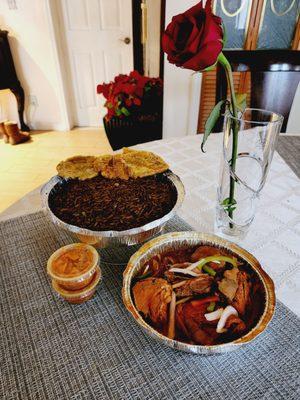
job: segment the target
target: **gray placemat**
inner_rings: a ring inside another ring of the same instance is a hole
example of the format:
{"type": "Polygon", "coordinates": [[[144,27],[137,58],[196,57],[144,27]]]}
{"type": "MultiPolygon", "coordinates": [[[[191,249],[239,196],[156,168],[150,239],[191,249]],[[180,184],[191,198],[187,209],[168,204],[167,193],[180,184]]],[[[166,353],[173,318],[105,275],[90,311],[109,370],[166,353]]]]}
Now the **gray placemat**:
{"type": "MultiPolygon", "coordinates": [[[[56,296],[51,289],[45,268],[49,255],[59,247],[71,242],[70,237],[51,224],[42,213],[37,213],[0,223],[1,266],[0,271],[0,327],[1,331],[0,354],[1,369],[0,374],[0,399],[228,399],[299,399],[299,367],[300,363],[299,350],[300,323],[298,318],[278,301],[275,316],[268,330],[253,343],[235,352],[213,357],[203,357],[179,352],[166,347],[146,336],[126,312],[121,299],[122,267],[102,264],[104,279],[94,298],[84,305],[70,305],[56,296]]],[[[123,248],[118,250],[102,251],[102,256],[108,261],[125,262],[134,249],[123,248]]],[[[181,219],[175,218],[168,224],[168,230],[186,230],[190,228],[181,219]]]]}
{"type": "Polygon", "coordinates": [[[298,177],[300,178],[300,135],[296,136],[286,136],[284,135],[280,136],[277,144],[276,150],[298,177]]]}

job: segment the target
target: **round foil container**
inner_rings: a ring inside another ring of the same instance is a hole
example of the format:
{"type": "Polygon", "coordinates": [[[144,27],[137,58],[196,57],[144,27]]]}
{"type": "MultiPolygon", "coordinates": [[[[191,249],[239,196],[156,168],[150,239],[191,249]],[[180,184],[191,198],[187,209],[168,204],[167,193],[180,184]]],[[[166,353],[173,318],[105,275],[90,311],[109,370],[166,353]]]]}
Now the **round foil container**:
{"type": "Polygon", "coordinates": [[[175,349],[191,353],[203,355],[211,355],[220,354],[232,351],[244,346],[252,341],[264,331],[271,320],[273,316],[275,308],[275,294],[273,281],[262,268],[257,259],[245,250],[235,244],[213,235],[190,231],[188,232],[175,232],[162,235],[144,244],[130,259],[126,269],[123,274],[123,282],[122,295],[124,304],[127,309],[133,318],[148,335],[157,340],[163,344],[175,349]],[[147,324],[138,311],[135,306],[131,294],[131,289],[132,279],[141,271],[145,264],[156,254],[180,249],[184,247],[196,246],[199,245],[211,245],[225,250],[242,260],[255,272],[263,286],[265,294],[265,300],[264,311],[256,325],[245,335],[231,342],[210,346],[189,344],[179,341],[170,339],[163,335],[147,324]]]}
{"type": "Polygon", "coordinates": [[[164,226],[176,213],[182,204],[185,194],[184,186],[179,177],[170,171],[166,171],[165,175],[174,186],[177,193],[177,200],[172,210],[161,218],[150,222],[142,226],[123,231],[95,231],[83,228],[73,225],[67,223],[58,218],[51,210],[49,206],[49,195],[51,191],[59,190],[60,186],[67,180],[58,176],[53,177],[42,187],[41,192],[42,207],[53,223],[59,227],[70,233],[77,239],[84,243],[86,243],[98,248],[112,247],[120,244],[133,245],[144,242],[161,232],[164,226]]]}

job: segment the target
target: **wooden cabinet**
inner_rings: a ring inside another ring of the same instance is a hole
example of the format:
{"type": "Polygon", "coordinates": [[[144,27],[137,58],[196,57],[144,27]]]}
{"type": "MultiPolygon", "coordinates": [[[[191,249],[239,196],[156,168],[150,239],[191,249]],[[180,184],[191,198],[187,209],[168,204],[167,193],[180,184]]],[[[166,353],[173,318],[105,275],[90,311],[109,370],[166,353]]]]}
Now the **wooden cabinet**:
{"type": "MultiPolygon", "coordinates": [[[[222,18],[226,27],[227,37],[227,43],[224,49],[239,50],[271,49],[287,49],[300,50],[300,20],[299,16],[300,6],[300,0],[214,0],[214,13],[222,18]]],[[[216,101],[216,70],[203,73],[198,124],[198,133],[203,133],[205,122],[216,101]]],[[[250,105],[251,84],[250,79],[250,74],[246,72],[236,72],[234,75],[234,81],[237,92],[248,94],[247,101],[250,105]]]]}

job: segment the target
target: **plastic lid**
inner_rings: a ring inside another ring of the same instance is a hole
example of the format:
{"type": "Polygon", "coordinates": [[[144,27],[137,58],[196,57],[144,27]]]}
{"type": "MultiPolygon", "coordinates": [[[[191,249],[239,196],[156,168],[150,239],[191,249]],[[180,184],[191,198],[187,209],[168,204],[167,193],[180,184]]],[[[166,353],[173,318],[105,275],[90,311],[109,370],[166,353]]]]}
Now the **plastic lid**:
{"type": "Polygon", "coordinates": [[[99,255],[95,248],[89,245],[82,243],[75,243],[60,248],[52,254],[47,263],[47,273],[54,279],[61,281],[67,281],[65,282],[75,281],[88,275],[95,267],[99,262],[99,255]]]}

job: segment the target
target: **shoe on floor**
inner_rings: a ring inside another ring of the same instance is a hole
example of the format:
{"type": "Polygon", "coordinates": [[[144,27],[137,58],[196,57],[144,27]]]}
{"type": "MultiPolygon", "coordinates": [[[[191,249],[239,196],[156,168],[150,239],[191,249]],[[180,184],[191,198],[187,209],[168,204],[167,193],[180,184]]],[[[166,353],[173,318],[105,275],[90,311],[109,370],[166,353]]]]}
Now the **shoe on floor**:
{"type": "Polygon", "coordinates": [[[2,136],[5,143],[8,143],[9,142],[9,138],[7,134],[5,129],[5,125],[4,125],[7,120],[0,120],[0,133],[2,136]]]}
{"type": "Polygon", "coordinates": [[[9,143],[12,145],[23,143],[29,140],[30,138],[30,134],[26,132],[26,133],[20,131],[16,122],[12,121],[7,121],[4,123],[4,127],[7,135],[9,139],[9,143]]]}

